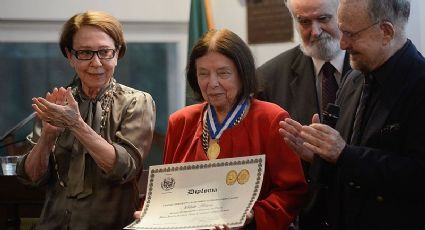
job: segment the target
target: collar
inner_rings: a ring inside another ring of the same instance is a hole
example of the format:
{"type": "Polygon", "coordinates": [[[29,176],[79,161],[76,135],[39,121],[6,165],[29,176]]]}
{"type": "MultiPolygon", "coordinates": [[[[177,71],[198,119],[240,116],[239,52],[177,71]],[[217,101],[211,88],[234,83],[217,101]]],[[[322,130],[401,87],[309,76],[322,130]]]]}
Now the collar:
{"type": "Polygon", "coordinates": [[[91,98],[86,95],[85,94],[82,88],[82,83],[80,78],[76,78],[72,84],[72,89],[74,98],[79,102],[86,101],[97,101],[101,100],[106,96],[112,96],[112,95],[115,91],[116,82],[115,78],[111,78],[111,81],[101,89],[95,98],[91,98]]]}
{"type": "Polygon", "coordinates": [[[374,82],[381,86],[385,83],[384,82],[388,79],[388,76],[392,76],[394,72],[397,67],[397,63],[400,63],[399,60],[404,54],[411,42],[409,39],[399,50],[394,53],[394,55],[389,58],[385,63],[376,69],[370,72],[370,73],[373,77],[374,82]]]}
{"type": "MultiPolygon", "coordinates": [[[[342,75],[343,68],[344,64],[344,60],[346,51],[344,50],[340,50],[334,59],[330,60],[330,62],[335,68],[338,73],[342,75]]],[[[319,59],[315,58],[312,58],[314,67],[315,75],[317,77],[323,65],[326,61],[324,60],[319,59]]]]}

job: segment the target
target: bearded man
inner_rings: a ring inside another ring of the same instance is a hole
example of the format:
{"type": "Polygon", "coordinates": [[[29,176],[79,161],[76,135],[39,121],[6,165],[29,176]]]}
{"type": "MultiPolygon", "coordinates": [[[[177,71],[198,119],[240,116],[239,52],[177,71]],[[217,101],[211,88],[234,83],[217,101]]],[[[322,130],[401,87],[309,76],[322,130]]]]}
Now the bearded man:
{"type": "MultiPolygon", "coordinates": [[[[304,125],[311,123],[311,117],[316,113],[321,114],[328,103],[333,103],[336,97],[336,91],[343,82],[345,74],[350,70],[349,57],[344,50],[340,50],[339,43],[340,35],[336,18],[339,0],[286,0],[285,3],[292,16],[296,30],[301,39],[301,44],[278,55],[261,66],[257,70],[257,77],[260,84],[260,88],[257,96],[259,99],[275,103],[288,111],[291,117],[304,125]],[[333,87],[333,89],[329,90],[329,83],[333,87]]],[[[309,212],[303,212],[300,217],[299,230],[316,229],[314,230],[326,229],[327,223],[323,223],[321,216],[324,209],[319,201],[309,212]]],[[[309,183],[311,174],[309,169],[311,160],[301,156],[306,179],[309,183]]]]}
{"type": "Polygon", "coordinates": [[[334,68],[333,76],[336,82],[339,86],[343,80],[344,75],[351,69],[349,63],[348,55],[339,46],[339,32],[336,19],[336,14],[339,0],[286,0],[285,3],[289,10],[294,20],[295,27],[302,41],[300,45],[282,53],[268,61],[257,69],[257,75],[260,85],[258,98],[275,103],[279,105],[290,113],[291,117],[303,124],[310,124],[313,113],[321,113],[328,103],[333,101],[323,101],[322,94],[322,81],[324,77],[323,67],[328,61],[334,68]]]}

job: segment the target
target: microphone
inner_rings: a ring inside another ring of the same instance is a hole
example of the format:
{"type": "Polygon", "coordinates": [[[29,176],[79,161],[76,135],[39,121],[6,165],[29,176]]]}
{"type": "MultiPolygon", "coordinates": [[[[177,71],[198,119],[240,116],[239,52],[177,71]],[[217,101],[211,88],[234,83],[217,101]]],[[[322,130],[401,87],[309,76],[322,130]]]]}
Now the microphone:
{"type": "MultiPolygon", "coordinates": [[[[310,167],[309,173],[311,182],[309,187],[311,188],[310,193],[310,200],[305,209],[308,213],[318,201],[321,191],[328,188],[329,182],[330,181],[332,172],[334,169],[331,164],[320,157],[315,153],[312,163],[310,167]]],[[[330,103],[326,106],[326,110],[322,114],[322,123],[331,127],[334,129],[339,118],[340,107],[334,104],[330,103]]]]}
{"type": "Polygon", "coordinates": [[[322,114],[322,124],[325,124],[333,128],[335,128],[337,121],[339,117],[340,108],[336,104],[328,103],[328,104],[325,111],[322,114]]]}

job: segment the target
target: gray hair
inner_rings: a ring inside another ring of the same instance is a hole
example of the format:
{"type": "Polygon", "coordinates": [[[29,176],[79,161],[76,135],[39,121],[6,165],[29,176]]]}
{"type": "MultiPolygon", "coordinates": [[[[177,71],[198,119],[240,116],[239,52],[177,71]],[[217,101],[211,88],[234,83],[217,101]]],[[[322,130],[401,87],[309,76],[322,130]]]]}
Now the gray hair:
{"type": "MultiPolygon", "coordinates": [[[[292,0],[284,0],[284,3],[288,9],[292,16],[294,16],[293,13],[292,4],[292,0]]],[[[334,2],[336,7],[338,6],[339,2],[339,0],[330,0],[328,1],[332,1],[334,2]]]]}
{"type": "Polygon", "coordinates": [[[367,0],[368,4],[368,12],[370,19],[374,22],[381,22],[386,21],[390,22],[395,26],[400,28],[402,34],[404,34],[404,29],[406,24],[407,24],[410,13],[410,0],[367,0]]]}
{"type": "Polygon", "coordinates": [[[291,13],[292,15],[292,10],[290,6],[289,7],[290,2],[289,4],[290,0],[284,0],[284,3],[285,5],[291,13]]]}
{"type": "Polygon", "coordinates": [[[291,0],[284,0],[284,3],[285,5],[288,9],[292,17],[294,17],[293,12],[292,5],[291,4],[291,0]]]}

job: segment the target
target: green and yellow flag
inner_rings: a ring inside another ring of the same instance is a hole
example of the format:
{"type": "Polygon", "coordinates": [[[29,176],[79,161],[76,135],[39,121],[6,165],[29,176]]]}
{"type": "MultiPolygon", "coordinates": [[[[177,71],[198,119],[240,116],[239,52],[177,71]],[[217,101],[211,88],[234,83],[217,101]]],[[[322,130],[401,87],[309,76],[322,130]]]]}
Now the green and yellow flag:
{"type": "Polygon", "coordinates": [[[194,45],[202,35],[210,29],[214,28],[214,24],[212,18],[211,8],[208,0],[191,0],[190,14],[189,25],[189,38],[188,45],[189,53],[194,45]]]}
{"type": "MultiPolygon", "coordinates": [[[[210,5],[209,0],[191,0],[190,13],[189,25],[188,29],[189,33],[188,40],[188,57],[194,45],[202,36],[205,33],[210,29],[214,28],[214,25],[212,17],[212,13],[210,5]]],[[[189,85],[186,82],[186,106],[194,103],[192,90],[191,90],[189,85]]]]}

